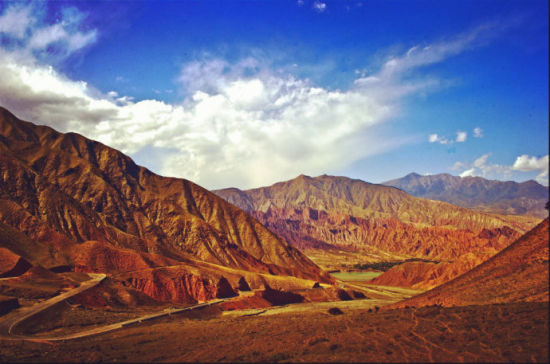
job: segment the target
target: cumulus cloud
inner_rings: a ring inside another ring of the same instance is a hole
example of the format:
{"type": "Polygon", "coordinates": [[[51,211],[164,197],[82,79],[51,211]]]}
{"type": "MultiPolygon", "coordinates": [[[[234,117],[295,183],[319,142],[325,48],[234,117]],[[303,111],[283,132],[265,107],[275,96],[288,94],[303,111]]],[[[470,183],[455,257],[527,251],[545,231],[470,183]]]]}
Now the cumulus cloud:
{"type": "Polygon", "coordinates": [[[460,170],[465,169],[467,168],[467,164],[466,164],[462,162],[458,161],[454,163],[454,164],[451,168],[451,170],[456,170],[456,171],[460,170]]]}
{"type": "Polygon", "coordinates": [[[548,155],[538,158],[535,156],[529,156],[525,154],[524,155],[518,156],[512,168],[515,170],[523,171],[527,171],[544,170],[544,169],[548,170],[548,161],[549,163],[548,155]]]}
{"type": "MultiPolygon", "coordinates": [[[[401,101],[408,95],[431,90],[439,84],[438,79],[426,78],[406,79],[405,74],[414,68],[440,61],[471,46],[481,33],[461,35],[446,45],[442,42],[429,46],[412,48],[404,55],[395,57],[384,63],[378,72],[359,76],[348,90],[332,90],[318,86],[307,80],[297,78],[290,73],[274,71],[267,63],[251,57],[232,63],[222,59],[210,59],[183,64],[177,80],[187,96],[178,104],[169,104],[156,100],[134,101],[132,97],[114,92],[101,93],[85,82],[72,80],[53,68],[45,52],[55,45],[65,57],[94,42],[97,30],[79,31],[83,15],[68,9],[56,24],[45,24],[41,18],[17,4],[8,6],[0,17],[2,36],[17,46],[0,48],[0,103],[20,117],[37,123],[50,125],[62,131],[74,131],[136,156],[150,155],[150,160],[159,164],[150,167],[161,174],[190,179],[208,188],[235,186],[245,188],[269,184],[304,173],[315,175],[341,168],[366,157],[389,150],[410,142],[409,137],[382,133],[376,126],[386,123],[398,113],[401,101]],[[6,30],[15,21],[13,14],[21,14],[21,24],[6,30]]],[[[433,142],[447,140],[434,133],[433,142]]]]}
{"type": "Polygon", "coordinates": [[[463,178],[466,177],[470,177],[475,176],[475,168],[471,168],[466,170],[461,173],[460,174],[459,176],[463,178]]]}
{"type": "Polygon", "coordinates": [[[314,2],[312,5],[313,9],[318,12],[324,12],[327,8],[327,4],[320,1],[314,1],[314,2]]]}
{"type": "Polygon", "coordinates": [[[456,162],[450,169],[459,171],[465,169],[459,174],[461,177],[476,176],[481,176],[487,178],[504,177],[509,179],[514,171],[527,172],[539,172],[537,176],[535,177],[536,181],[543,185],[548,185],[549,165],[549,159],[548,155],[542,157],[538,157],[525,155],[518,156],[512,165],[505,165],[490,163],[487,162],[491,154],[487,153],[477,158],[470,164],[460,162],[456,162]]]}
{"type": "Polygon", "coordinates": [[[524,155],[518,156],[511,168],[514,170],[525,172],[538,171],[539,173],[536,178],[537,181],[542,184],[548,185],[549,167],[549,154],[539,158],[535,156],[529,156],[525,154],[524,155]]]}
{"type": "Polygon", "coordinates": [[[479,138],[483,137],[483,130],[479,127],[477,127],[473,129],[473,134],[474,138],[479,138]]]}
{"type": "Polygon", "coordinates": [[[487,178],[493,178],[497,176],[501,177],[502,176],[509,177],[511,169],[507,166],[496,164],[491,164],[487,162],[492,153],[487,153],[477,158],[470,164],[460,162],[456,162],[451,169],[458,170],[463,169],[467,169],[459,174],[461,177],[476,176],[481,176],[487,178]]]}
{"type": "Polygon", "coordinates": [[[467,138],[467,133],[462,131],[458,131],[457,134],[456,138],[456,142],[465,142],[467,138]]]}

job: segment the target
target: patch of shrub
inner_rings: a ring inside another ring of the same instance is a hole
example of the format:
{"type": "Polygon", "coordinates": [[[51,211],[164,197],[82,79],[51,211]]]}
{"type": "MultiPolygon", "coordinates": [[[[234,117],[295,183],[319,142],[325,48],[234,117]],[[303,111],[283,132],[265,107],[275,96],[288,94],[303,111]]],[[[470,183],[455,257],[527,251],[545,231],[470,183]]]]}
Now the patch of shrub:
{"type": "Polygon", "coordinates": [[[300,303],[304,301],[304,297],[300,295],[295,293],[276,290],[270,288],[265,290],[261,294],[262,298],[263,298],[269,302],[274,305],[282,305],[294,303],[300,303]]]}
{"type": "Polygon", "coordinates": [[[339,315],[343,314],[343,311],[336,307],[333,307],[328,310],[328,312],[329,314],[334,315],[339,315]]]}
{"type": "Polygon", "coordinates": [[[339,289],[337,292],[337,295],[340,300],[345,301],[353,300],[351,296],[344,290],[343,289],[339,289]]]}

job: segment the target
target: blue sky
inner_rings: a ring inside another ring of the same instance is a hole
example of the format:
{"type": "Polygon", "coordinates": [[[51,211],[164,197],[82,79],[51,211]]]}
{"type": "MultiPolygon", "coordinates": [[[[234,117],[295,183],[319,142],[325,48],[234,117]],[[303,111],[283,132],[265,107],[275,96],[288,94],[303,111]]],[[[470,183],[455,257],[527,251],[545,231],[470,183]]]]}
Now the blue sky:
{"type": "Polygon", "coordinates": [[[75,131],[121,150],[156,173],[190,179],[208,188],[260,186],[295,177],[299,173],[344,175],[378,183],[414,172],[425,174],[448,173],[465,176],[475,175],[493,179],[524,181],[532,178],[548,186],[548,6],[546,1],[204,1],[0,2],[0,104],[25,119],[66,131],[75,131]]]}

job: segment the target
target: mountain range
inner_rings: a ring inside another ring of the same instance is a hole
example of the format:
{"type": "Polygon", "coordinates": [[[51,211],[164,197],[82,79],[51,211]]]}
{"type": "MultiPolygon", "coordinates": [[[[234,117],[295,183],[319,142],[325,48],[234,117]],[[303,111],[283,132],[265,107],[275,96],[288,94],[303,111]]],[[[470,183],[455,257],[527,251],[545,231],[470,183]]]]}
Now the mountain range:
{"type": "MultiPolygon", "coordinates": [[[[118,273],[120,283],[159,299],[186,302],[204,300],[237,288],[242,279],[249,280],[250,287],[265,284],[273,276],[287,276],[308,281],[333,282],[332,278],[297,249],[267,229],[253,217],[205,189],[187,180],[161,177],[136,164],[128,157],[118,151],[74,133],[60,133],[49,127],[36,125],[18,119],[6,109],[0,108],[0,221],[3,235],[1,247],[37,266],[60,270],[118,273]]],[[[13,256],[5,259],[18,260],[13,256]]]]}
{"type": "MultiPolygon", "coordinates": [[[[213,191],[223,198],[250,213],[272,231],[303,251],[315,260],[324,255],[331,255],[335,251],[344,251],[358,254],[367,261],[413,258],[418,258],[436,261],[453,262],[468,253],[472,257],[467,265],[454,265],[437,274],[447,280],[472,267],[471,261],[478,263],[497,253],[539,222],[535,217],[492,214],[464,208],[444,202],[415,197],[397,188],[369,183],[354,179],[324,175],[317,177],[301,175],[294,179],[269,186],[244,191],[234,188],[213,191]]],[[[428,277],[415,277],[422,281],[428,277]]]]}
{"type": "MultiPolygon", "coordinates": [[[[1,276],[20,275],[28,270],[40,273],[44,268],[55,271],[109,272],[108,289],[143,294],[159,301],[194,302],[233,295],[243,288],[311,288],[315,282],[334,283],[334,279],[318,265],[333,269],[352,257],[358,262],[367,263],[415,258],[420,260],[398,264],[373,282],[380,284],[392,284],[427,289],[449,281],[485,261],[517,239],[540,221],[538,217],[491,213],[462,207],[446,202],[412,196],[399,188],[342,177],[324,175],[317,177],[301,175],[294,179],[269,186],[244,191],[232,188],[211,192],[185,179],[161,177],[138,165],[119,151],[74,133],[60,133],[49,127],[36,125],[19,119],[5,109],[0,108],[0,246],[1,276]]],[[[506,195],[527,201],[542,201],[545,193],[539,188],[527,182],[506,195]]],[[[497,193],[484,191],[480,196],[493,196],[497,193]]],[[[419,175],[408,175],[408,180],[415,181],[419,175]]],[[[449,182],[459,178],[446,175],[449,182]]]]}
{"type": "Polygon", "coordinates": [[[481,177],[461,177],[444,174],[427,175],[423,176],[416,173],[411,173],[401,178],[388,181],[382,184],[396,187],[414,196],[443,201],[457,205],[482,211],[503,214],[525,215],[543,218],[548,217],[548,212],[545,207],[549,197],[549,192],[548,188],[532,180],[520,183],[509,181],[488,180],[481,177]]]}

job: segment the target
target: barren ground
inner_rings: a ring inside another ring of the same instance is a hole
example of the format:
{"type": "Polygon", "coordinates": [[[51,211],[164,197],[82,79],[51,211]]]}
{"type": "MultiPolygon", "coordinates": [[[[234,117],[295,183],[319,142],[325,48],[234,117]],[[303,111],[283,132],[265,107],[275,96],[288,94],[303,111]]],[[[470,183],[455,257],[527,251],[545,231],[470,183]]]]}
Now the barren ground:
{"type": "Polygon", "coordinates": [[[369,312],[366,306],[371,304],[366,299],[363,306],[358,301],[313,305],[307,310],[288,309],[299,305],[292,305],[268,315],[261,310],[235,311],[223,313],[214,307],[183,315],[178,315],[103,335],[56,344],[35,342],[0,340],[0,361],[147,361],[225,361],[229,362],[242,361],[333,361],[374,361],[453,362],[468,361],[503,362],[544,362],[548,361],[548,303],[526,303],[444,308],[430,307],[415,309],[382,310],[369,312]],[[328,307],[339,306],[344,314],[334,315],[328,314],[328,307]]]}

